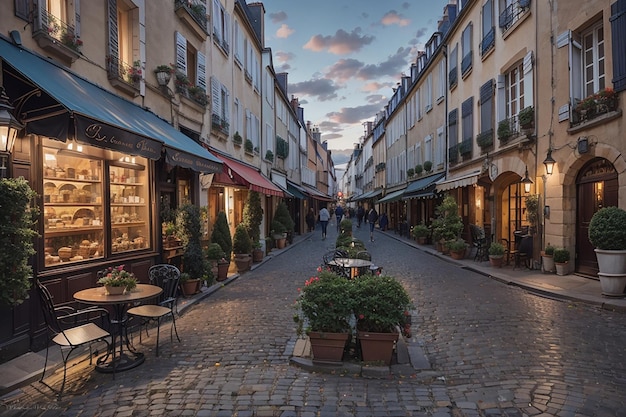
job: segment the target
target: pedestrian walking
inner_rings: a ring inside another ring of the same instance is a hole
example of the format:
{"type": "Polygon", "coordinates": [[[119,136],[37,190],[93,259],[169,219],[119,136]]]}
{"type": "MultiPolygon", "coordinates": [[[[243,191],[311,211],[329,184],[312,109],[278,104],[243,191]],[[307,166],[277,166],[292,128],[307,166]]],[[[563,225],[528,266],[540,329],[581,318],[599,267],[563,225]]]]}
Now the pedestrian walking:
{"type": "Polygon", "coordinates": [[[335,216],[337,223],[337,231],[339,234],[340,230],[340,223],[342,218],[344,214],[344,211],[341,205],[337,205],[337,206],[335,209],[335,216]]]}
{"type": "Polygon", "coordinates": [[[321,224],[322,228],[322,241],[326,238],[328,222],[330,218],[330,214],[326,207],[322,207],[322,209],[320,209],[319,216],[319,220],[321,224]]]}
{"type": "Polygon", "coordinates": [[[357,222],[357,227],[360,228],[362,222],[364,217],[365,213],[363,206],[359,204],[359,205],[356,212],[357,222]]]}
{"type": "Polygon", "coordinates": [[[386,213],[383,212],[380,216],[379,223],[379,227],[382,231],[386,231],[388,227],[388,218],[386,214],[386,213]]]}
{"type": "Polygon", "coordinates": [[[312,232],[314,230],[315,226],[315,217],[314,210],[311,206],[305,218],[306,224],[307,222],[308,232],[312,232]]]}
{"type": "Polygon", "coordinates": [[[370,241],[374,242],[373,233],[375,225],[378,220],[378,214],[374,207],[372,207],[369,212],[368,215],[368,220],[370,227],[370,241]]]}

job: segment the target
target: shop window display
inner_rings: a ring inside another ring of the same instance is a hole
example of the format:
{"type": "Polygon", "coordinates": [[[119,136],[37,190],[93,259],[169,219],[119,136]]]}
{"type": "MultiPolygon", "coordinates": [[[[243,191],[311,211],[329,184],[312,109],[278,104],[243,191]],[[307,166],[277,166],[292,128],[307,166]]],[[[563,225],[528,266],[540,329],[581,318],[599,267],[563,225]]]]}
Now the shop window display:
{"type": "Polygon", "coordinates": [[[140,250],[150,247],[150,222],[147,159],[127,156],[95,148],[79,149],[77,143],[44,148],[43,186],[44,242],[44,263],[46,268],[98,258],[104,258],[117,253],[140,250]],[[110,235],[110,244],[104,240],[110,235]]]}

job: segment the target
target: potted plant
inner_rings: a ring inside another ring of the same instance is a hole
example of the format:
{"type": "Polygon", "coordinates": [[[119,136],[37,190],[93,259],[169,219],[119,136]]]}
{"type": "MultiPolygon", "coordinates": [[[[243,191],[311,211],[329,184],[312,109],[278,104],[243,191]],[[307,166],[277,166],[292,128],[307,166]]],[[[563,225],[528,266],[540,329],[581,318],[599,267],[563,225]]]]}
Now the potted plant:
{"type": "Polygon", "coordinates": [[[276,249],[283,249],[286,244],[286,227],[282,223],[275,219],[272,221],[270,226],[275,243],[276,249]]]}
{"type": "Polygon", "coordinates": [[[254,147],[253,143],[251,139],[246,139],[244,144],[244,148],[245,152],[250,154],[253,153],[254,149],[254,147]]]}
{"type": "Polygon", "coordinates": [[[468,247],[467,243],[462,239],[457,239],[451,241],[447,243],[450,253],[451,257],[456,260],[459,260],[464,258],[468,247]]]}
{"type": "Polygon", "coordinates": [[[412,178],[415,174],[415,170],[413,168],[409,168],[407,171],[407,176],[408,178],[412,178]]]}
{"type": "Polygon", "coordinates": [[[265,159],[270,162],[273,162],[274,160],[274,155],[272,151],[271,150],[267,150],[266,152],[265,159]]]}
{"type": "Polygon", "coordinates": [[[211,265],[213,274],[218,281],[224,281],[227,277],[229,262],[226,261],[225,257],[225,253],[221,247],[218,243],[213,242],[209,244],[206,253],[207,258],[211,265]]]}
{"type": "Polygon", "coordinates": [[[263,218],[263,210],[261,205],[261,201],[259,193],[255,191],[249,191],[243,211],[243,224],[244,224],[252,242],[253,249],[252,253],[253,261],[258,262],[262,261],[263,257],[263,252],[260,240],[260,228],[263,218]]]}
{"type": "Polygon", "coordinates": [[[226,215],[224,212],[219,212],[216,219],[212,232],[211,237],[211,242],[219,244],[222,249],[224,253],[224,258],[230,262],[232,250],[232,240],[226,215]]]}
{"type": "Polygon", "coordinates": [[[121,295],[126,291],[130,291],[137,286],[137,280],[134,274],[125,270],[123,265],[119,265],[114,267],[109,267],[101,278],[99,278],[97,282],[105,287],[106,293],[109,295],[121,295]]]}
{"type": "Polygon", "coordinates": [[[423,168],[425,172],[430,173],[432,169],[433,165],[433,163],[429,160],[428,160],[423,163],[423,168]]]}
{"type": "Polygon", "coordinates": [[[520,111],[518,115],[519,123],[521,128],[526,129],[531,129],[534,125],[534,106],[528,106],[520,111]]]}
{"type": "Polygon", "coordinates": [[[415,174],[418,176],[420,176],[422,173],[424,169],[423,165],[421,164],[417,164],[414,169],[415,174]]]}
{"type": "Polygon", "coordinates": [[[277,206],[276,210],[274,214],[274,219],[281,223],[285,229],[283,233],[287,233],[287,239],[290,244],[292,240],[295,223],[290,214],[287,206],[285,202],[281,201],[277,206]]]}
{"type": "Polygon", "coordinates": [[[340,223],[340,235],[343,235],[352,236],[352,228],[353,224],[351,220],[347,218],[344,218],[340,223]]]}
{"type": "Polygon", "coordinates": [[[0,305],[10,307],[20,304],[27,298],[31,286],[32,268],[29,264],[29,258],[36,253],[33,246],[33,238],[38,235],[34,228],[39,211],[36,206],[31,205],[36,195],[24,178],[10,178],[8,179],[0,179],[0,223],[0,245],[3,249],[0,253],[0,305]]]}
{"type": "Polygon", "coordinates": [[[537,226],[539,222],[539,196],[536,194],[530,194],[525,197],[526,217],[529,224],[529,233],[532,235],[536,234],[537,230],[537,226]]]}
{"type": "Polygon", "coordinates": [[[196,292],[200,290],[201,283],[210,268],[201,244],[202,234],[201,215],[199,206],[191,204],[185,204],[178,209],[177,218],[177,225],[183,246],[182,265],[183,272],[188,273],[195,282],[197,287],[196,292]]]}
{"type": "Polygon", "coordinates": [[[505,248],[503,244],[499,242],[492,242],[488,250],[489,259],[492,266],[497,267],[501,267],[503,259],[505,252],[505,248]]]}
{"type": "Polygon", "coordinates": [[[419,244],[425,244],[428,236],[430,232],[430,230],[425,224],[421,223],[413,227],[412,233],[414,238],[416,239],[419,244]]]}
{"type": "Polygon", "coordinates": [[[553,246],[548,243],[545,248],[541,253],[542,261],[542,265],[543,271],[551,273],[555,271],[555,266],[553,257],[555,249],[553,246]]]}
{"type": "Polygon", "coordinates": [[[570,259],[570,254],[568,250],[564,248],[555,248],[553,257],[556,268],[556,274],[562,276],[567,275],[568,269],[568,263],[570,259]]]}
{"type": "Polygon", "coordinates": [[[241,146],[243,142],[242,136],[240,135],[238,131],[236,131],[233,136],[233,143],[236,145],[241,146]]]}
{"type": "Polygon", "coordinates": [[[235,263],[236,263],[238,272],[244,272],[250,269],[251,259],[252,243],[244,224],[240,223],[236,228],[233,238],[233,251],[235,255],[235,263]]]}
{"type": "Polygon", "coordinates": [[[306,332],[310,341],[314,361],[333,362],[339,362],[343,359],[344,350],[351,333],[351,327],[350,322],[353,312],[352,282],[329,271],[324,271],[318,268],[318,275],[307,280],[302,289],[296,302],[298,313],[294,316],[299,336],[306,332]]]}
{"type": "Polygon", "coordinates": [[[180,274],[179,285],[182,293],[185,297],[189,297],[195,295],[198,289],[197,279],[192,279],[191,275],[185,271],[180,274]]]}
{"type": "Polygon", "coordinates": [[[410,311],[412,307],[411,299],[401,283],[392,277],[379,275],[366,274],[359,277],[353,281],[354,285],[353,300],[358,338],[361,346],[362,358],[364,362],[382,362],[389,366],[391,360],[395,343],[400,335],[396,330],[398,326],[407,334],[410,329],[410,311]]]}
{"type": "Polygon", "coordinates": [[[165,86],[170,82],[171,76],[174,72],[174,69],[172,65],[166,65],[162,64],[157,66],[154,70],[155,76],[156,74],[157,81],[160,86],[165,86]]]}
{"type": "Polygon", "coordinates": [[[445,250],[442,243],[457,239],[460,233],[463,229],[463,225],[461,217],[458,212],[458,206],[456,200],[451,196],[446,196],[440,205],[436,207],[435,213],[436,217],[433,223],[433,234],[437,237],[438,241],[442,244],[441,251],[445,250]]]}
{"type": "Polygon", "coordinates": [[[503,142],[507,142],[510,138],[512,134],[511,128],[510,127],[510,123],[509,119],[505,119],[503,120],[502,120],[498,123],[497,134],[499,140],[503,142]]]}
{"type": "Polygon", "coordinates": [[[596,257],[598,261],[599,271],[598,275],[600,280],[603,295],[612,296],[623,296],[626,285],[626,210],[613,206],[600,209],[593,215],[588,227],[588,236],[591,243],[595,248],[596,257]]]}

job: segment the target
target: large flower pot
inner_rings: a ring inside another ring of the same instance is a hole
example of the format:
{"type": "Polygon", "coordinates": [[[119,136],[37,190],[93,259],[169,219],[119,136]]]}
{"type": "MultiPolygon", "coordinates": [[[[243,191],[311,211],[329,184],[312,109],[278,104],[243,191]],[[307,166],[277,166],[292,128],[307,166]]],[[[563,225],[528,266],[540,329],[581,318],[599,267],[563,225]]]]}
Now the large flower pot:
{"type": "Polygon", "coordinates": [[[230,263],[228,262],[218,262],[217,267],[217,281],[223,281],[227,279],[230,263]]]}
{"type": "Polygon", "coordinates": [[[491,265],[495,267],[499,267],[500,268],[502,266],[504,255],[489,255],[489,260],[491,265]]]}
{"type": "Polygon", "coordinates": [[[626,250],[607,250],[595,249],[596,256],[598,261],[599,269],[600,273],[607,274],[626,274],[626,250]]]}
{"type": "Polygon", "coordinates": [[[199,292],[200,284],[201,284],[201,280],[197,279],[190,279],[180,284],[180,286],[182,290],[184,296],[191,296],[199,292]]]}
{"type": "Polygon", "coordinates": [[[238,273],[239,272],[244,272],[250,269],[251,263],[252,263],[252,259],[251,255],[247,254],[236,254],[235,257],[235,261],[238,273]]]}
{"type": "Polygon", "coordinates": [[[566,261],[565,263],[555,263],[556,273],[557,275],[562,276],[567,275],[569,271],[569,265],[566,261]]]}
{"type": "Polygon", "coordinates": [[[341,362],[343,358],[344,350],[349,337],[349,333],[308,332],[309,338],[313,355],[313,362],[341,362]]]}
{"type": "Polygon", "coordinates": [[[398,339],[399,335],[397,332],[389,333],[377,333],[362,331],[358,331],[358,336],[361,348],[362,360],[365,362],[381,362],[387,365],[391,364],[395,343],[398,339]]]}
{"type": "Polygon", "coordinates": [[[600,272],[598,275],[601,283],[602,295],[609,297],[624,297],[626,290],[626,274],[609,274],[600,272]]]}
{"type": "Polygon", "coordinates": [[[543,272],[548,273],[553,273],[555,270],[555,264],[553,258],[554,257],[550,255],[546,255],[542,253],[542,264],[543,272]]]}
{"type": "Polygon", "coordinates": [[[252,253],[252,259],[254,263],[263,262],[264,252],[263,250],[259,248],[260,249],[254,249],[252,253]]]}
{"type": "Polygon", "coordinates": [[[455,250],[450,250],[450,254],[451,258],[457,260],[461,260],[465,258],[466,249],[462,249],[464,250],[453,251],[455,250]]]}
{"type": "Polygon", "coordinates": [[[286,237],[282,237],[276,238],[275,243],[276,241],[276,248],[278,249],[282,249],[285,247],[286,243],[286,237]]]}

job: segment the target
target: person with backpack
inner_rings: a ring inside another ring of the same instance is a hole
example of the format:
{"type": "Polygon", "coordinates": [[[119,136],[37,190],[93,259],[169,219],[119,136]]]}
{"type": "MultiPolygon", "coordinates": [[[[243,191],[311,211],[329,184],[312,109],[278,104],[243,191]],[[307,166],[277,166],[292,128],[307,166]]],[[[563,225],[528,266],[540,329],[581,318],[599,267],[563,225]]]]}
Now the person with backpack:
{"type": "Polygon", "coordinates": [[[370,241],[374,242],[373,233],[375,225],[375,224],[378,220],[378,214],[374,207],[372,205],[372,207],[368,213],[368,214],[367,218],[370,226],[370,241]]]}
{"type": "Polygon", "coordinates": [[[340,223],[344,214],[344,211],[341,205],[337,205],[335,209],[334,214],[336,218],[337,224],[337,231],[339,234],[340,230],[340,223]]]}

